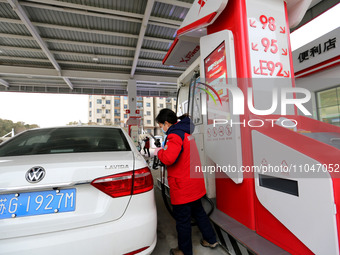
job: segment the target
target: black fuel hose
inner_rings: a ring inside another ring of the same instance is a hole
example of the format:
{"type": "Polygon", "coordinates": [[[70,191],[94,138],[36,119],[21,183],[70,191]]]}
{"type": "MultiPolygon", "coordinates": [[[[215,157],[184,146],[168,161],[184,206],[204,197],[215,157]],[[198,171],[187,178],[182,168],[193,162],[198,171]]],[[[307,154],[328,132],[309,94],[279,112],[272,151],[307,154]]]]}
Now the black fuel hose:
{"type": "Polygon", "coordinates": [[[168,199],[165,191],[166,189],[165,185],[162,181],[161,183],[161,190],[163,201],[165,205],[165,206],[169,213],[172,217],[173,218],[175,219],[174,212],[173,214],[173,209],[171,207],[169,201],[168,203],[168,199]]]}

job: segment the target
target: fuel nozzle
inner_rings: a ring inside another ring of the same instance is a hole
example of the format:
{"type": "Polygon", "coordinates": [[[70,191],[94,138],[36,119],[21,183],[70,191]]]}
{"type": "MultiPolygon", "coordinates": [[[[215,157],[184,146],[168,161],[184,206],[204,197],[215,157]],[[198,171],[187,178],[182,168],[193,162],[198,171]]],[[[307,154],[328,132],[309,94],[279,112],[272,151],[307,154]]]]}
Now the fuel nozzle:
{"type": "MultiPolygon", "coordinates": [[[[153,169],[157,169],[159,165],[160,166],[162,166],[163,165],[156,155],[155,155],[153,159],[153,163],[152,167],[153,169]]],[[[157,148],[160,148],[162,146],[160,141],[161,140],[156,138],[154,144],[157,148]]]]}
{"type": "Polygon", "coordinates": [[[154,145],[158,148],[162,146],[161,145],[160,139],[155,139],[154,145]]]}

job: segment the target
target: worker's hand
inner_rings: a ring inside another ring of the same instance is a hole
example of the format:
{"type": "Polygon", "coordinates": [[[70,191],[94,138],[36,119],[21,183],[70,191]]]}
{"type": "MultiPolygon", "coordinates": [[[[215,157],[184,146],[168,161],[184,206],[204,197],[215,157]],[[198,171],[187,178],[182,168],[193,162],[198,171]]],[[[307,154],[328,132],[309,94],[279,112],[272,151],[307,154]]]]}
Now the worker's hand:
{"type": "Polygon", "coordinates": [[[163,149],[160,147],[159,147],[155,149],[154,152],[154,156],[158,156],[158,152],[163,149]]]}

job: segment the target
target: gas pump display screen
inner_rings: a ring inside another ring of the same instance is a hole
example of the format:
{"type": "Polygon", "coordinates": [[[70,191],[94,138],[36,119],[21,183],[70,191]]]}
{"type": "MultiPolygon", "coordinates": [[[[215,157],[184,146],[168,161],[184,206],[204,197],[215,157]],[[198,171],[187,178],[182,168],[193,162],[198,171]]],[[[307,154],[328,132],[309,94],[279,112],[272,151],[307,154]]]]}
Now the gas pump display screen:
{"type": "Polygon", "coordinates": [[[226,88],[227,78],[227,70],[226,53],[225,42],[223,41],[209,56],[204,59],[205,83],[212,87],[213,89],[212,93],[208,93],[207,98],[208,116],[208,124],[213,124],[213,119],[225,119],[230,116],[229,99],[228,92],[226,88]]]}
{"type": "Polygon", "coordinates": [[[219,78],[226,78],[227,76],[226,55],[225,46],[225,42],[222,42],[209,56],[205,58],[204,62],[205,66],[205,78],[207,83],[209,84],[213,82],[215,80],[219,78]]]}

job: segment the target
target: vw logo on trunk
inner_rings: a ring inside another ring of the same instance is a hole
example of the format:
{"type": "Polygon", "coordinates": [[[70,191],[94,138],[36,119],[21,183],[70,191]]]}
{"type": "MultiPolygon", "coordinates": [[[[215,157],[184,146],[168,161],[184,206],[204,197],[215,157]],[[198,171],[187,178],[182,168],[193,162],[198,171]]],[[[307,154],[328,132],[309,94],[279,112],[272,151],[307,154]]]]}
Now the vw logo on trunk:
{"type": "Polygon", "coordinates": [[[44,178],[45,174],[46,173],[44,168],[37,166],[35,167],[33,167],[27,171],[26,176],[26,180],[31,183],[35,183],[39,182],[44,178]]]}

